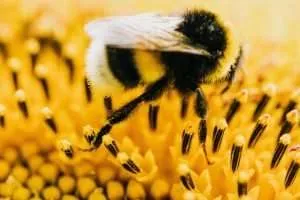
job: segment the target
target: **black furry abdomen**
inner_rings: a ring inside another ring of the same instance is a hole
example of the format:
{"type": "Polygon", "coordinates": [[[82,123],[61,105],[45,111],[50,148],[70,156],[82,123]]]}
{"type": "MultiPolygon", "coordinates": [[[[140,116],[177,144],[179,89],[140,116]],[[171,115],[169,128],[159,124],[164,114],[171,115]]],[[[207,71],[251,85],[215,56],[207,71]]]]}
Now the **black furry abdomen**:
{"type": "Polygon", "coordinates": [[[114,77],[126,88],[133,88],[137,86],[140,82],[141,78],[138,72],[135,61],[134,60],[134,54],[132,49],[126,49],[118,48],[110,46],[107,46],[106,49],[107,58],[108,62],[108,66],[114,77]]]}
{"type": "Polygon", "coordinates": [[[181,93],[185,94],[191,92],[195,90],[199,87],[199,84],[203,83],[205,79],[205,76],[214,71],[217,65],[217,60],[198,55],[191,54],[179,52],[161,52],[161,59],[167,69],[167,73],[174,82],[175,88],[181,93]]]}

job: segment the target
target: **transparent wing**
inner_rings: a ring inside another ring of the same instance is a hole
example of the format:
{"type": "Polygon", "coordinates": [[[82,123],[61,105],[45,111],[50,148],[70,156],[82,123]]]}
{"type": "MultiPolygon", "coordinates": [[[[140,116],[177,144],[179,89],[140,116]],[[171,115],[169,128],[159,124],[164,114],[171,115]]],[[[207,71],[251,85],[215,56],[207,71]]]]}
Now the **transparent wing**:
{"type": "Polygon", "coordinates": [[[85,30],[90,37],[95,40],[98,39],[103,40],[104,44],[115,46],[121,48],[132,48],[145,50],[162,51],[184,52],[201,55],[210,56],[209,52],[202,48],[197,48],[186,43],[187,39],[180,33],[175,30],[178,24],[182,21],[182,17],[178,16],[164,16],[153,13],[147,13],[133,16],[115,17],[106,18],[99,20],[92,21],[86,25],[85,30]]]}

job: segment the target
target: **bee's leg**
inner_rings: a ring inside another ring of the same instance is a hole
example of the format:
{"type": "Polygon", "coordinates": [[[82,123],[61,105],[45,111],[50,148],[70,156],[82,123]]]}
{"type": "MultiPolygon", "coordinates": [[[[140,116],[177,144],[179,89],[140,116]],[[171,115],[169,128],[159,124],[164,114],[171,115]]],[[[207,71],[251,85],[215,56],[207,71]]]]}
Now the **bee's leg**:
{"type": "Polygon", "coordinates": [[[146,88],[145,92],[140,95],[126,104],[120,108],[112,112],[110,116],[107,118],[107,122],[105,124],[99,131],[91,142],[92,148],[89,150],[93,150],[96,149],[101,145],[102,141],[102,137],[110,132],[112,128],[115,124],[119,123],[128,118],[128,117],[133,111],[139,105],[143,102],[149,101],[153,100],[157,98],[162,94],[164,89],[168,86],[168,77],[164,77],[159,80],[151,85],[147,88],[146,88]]]}
{"type": "Polygon", "coordinates": [[[194,108],[196,113],[200,119],[198,132],[199,140],[200,145],[202,146],[205,157],[208,164],[211,164],[211,162],[208,158],[206,146],[207,130],[207,124],[206,120],[207,114],[207,110],[208,104],[207,106],[207,101],[203,92],[201,88],[199,88],[195,91],[196,95],[194,108]]]}
{"type": "Polygon", "coordinates": [[[194,108],[196,113],[198,117],[202,119],[206,119],[207,113],[207,107],[208,107],[206,98],[202,89],[200,87],[198,88],[197,88],[195,92],[196,94],[195,103],[194,108]]]}

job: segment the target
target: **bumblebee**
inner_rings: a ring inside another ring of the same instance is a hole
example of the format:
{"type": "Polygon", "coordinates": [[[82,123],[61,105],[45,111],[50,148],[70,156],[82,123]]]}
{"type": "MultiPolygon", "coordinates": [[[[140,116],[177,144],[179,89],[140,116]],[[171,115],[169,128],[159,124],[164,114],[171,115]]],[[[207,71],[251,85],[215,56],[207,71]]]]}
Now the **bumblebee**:
{"type": "Polygon", "coordinates": [[[115,111],[108,117],[107,121],[90,143],[92,145],[91,149],[96,149],[101,145],[103,136],[109,133],[114,125],[126,119],[134,109],[143,102],[148,102],[157,99],[165,91],[169,89],[177,90],[184,99],[196,93],[195,110],[200,118],[206,118],[207,103],[200,86],[206,84],[221,82],[228,82],[227,90],[233,79],[236,70],[240,63],[242,52],[241,46],[229,25],[224,22],[215,14],[209,11],[196,9],[187,11],[180,15],[162,15],[154,13],[141,14],[133,16],[113,17],[92,21],[86,25],[85,30],[92,41],[87,51],[86,62],[86,73],[92,87],[106,87],[131,89],[141,85],[145,86],[145,91],[141,94],[115,111]]]}

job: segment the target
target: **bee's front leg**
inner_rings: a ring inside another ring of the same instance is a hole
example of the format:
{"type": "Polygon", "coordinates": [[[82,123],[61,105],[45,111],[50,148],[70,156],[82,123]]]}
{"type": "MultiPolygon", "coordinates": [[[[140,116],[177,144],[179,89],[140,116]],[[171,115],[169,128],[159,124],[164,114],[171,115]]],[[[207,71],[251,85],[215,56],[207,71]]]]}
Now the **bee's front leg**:
{"type": "Polygon", "coordinates": [[[168,80],[165,76],[146,88],[145,92],[140,95],[129,102],[120,108],[112,112],[107,119],[107,120],[104,126],[99,130],[94,138],[91,142],[92,147],[88,150],[86,151],[91,151],[96,149],[102,144],[102,140],[103,136],[109,133],[114,125],[123,121],[128,118],[129,115],[143,102],[151,101],[156,99],[156,98],[160,97],[164,90],[168,85],[168,80]]]}

